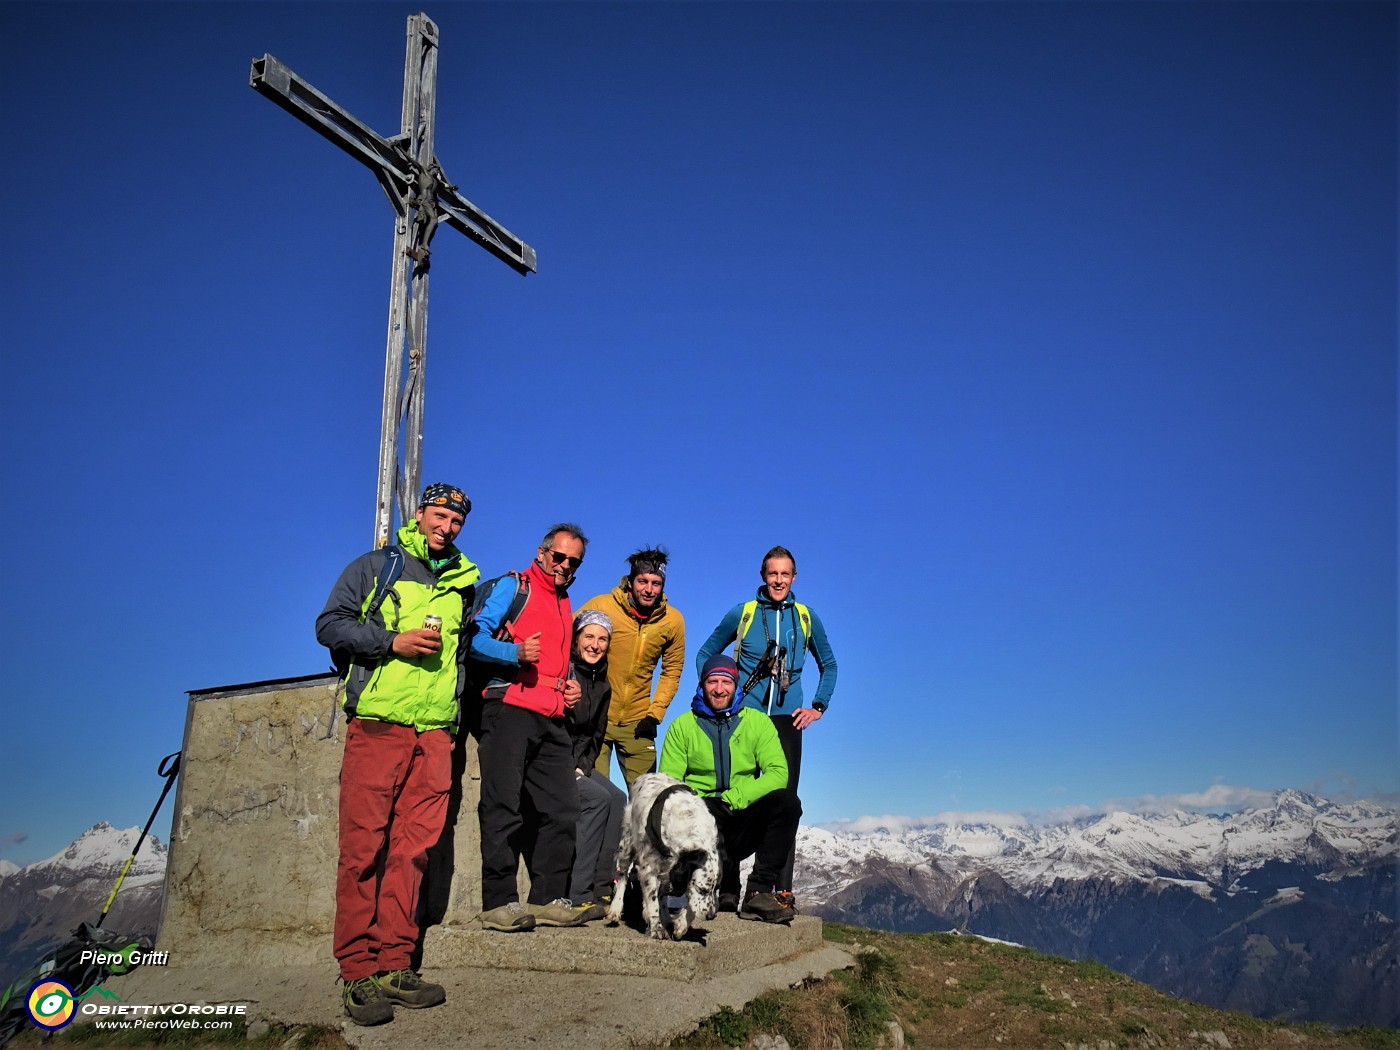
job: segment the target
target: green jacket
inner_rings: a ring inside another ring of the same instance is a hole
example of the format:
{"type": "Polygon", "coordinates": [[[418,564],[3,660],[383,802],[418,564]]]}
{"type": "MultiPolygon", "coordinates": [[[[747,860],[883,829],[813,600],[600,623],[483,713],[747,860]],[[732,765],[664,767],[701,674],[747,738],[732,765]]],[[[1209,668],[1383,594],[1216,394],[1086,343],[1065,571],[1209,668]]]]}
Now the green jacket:
{"type": "Polygon", "coordinates": [[[667,730],[658,766],[659,771],[684,782],[702,796],[718,796],[734,810],[742,810],[769,793],[786,787],[789,779],[787,763],[776,729],[768,715],[751,708],[743,708],[726,718],[701,718],[692,710],[676,718],[667,730]]]}
{"type": "Polygon", "coordinates": [[[466,613],[471,605],[480,570],[453,546],[448,549],[449,559],[435,571],[430,564],[426,538],[413,521],[398,530],[396,542],[405,555],[402,574],[375,615],[365,616],[385,557],[383,550],[369,552],[348,565],[337,581],[316,624],[316,639],[330,649],[337,666],[345,669],[345,707],[348,715],[361,718],[412,726],[420,732],[444,727],[455,732],[458,712],[459,672],[458,652],[466,613]],[[392,654],[392,642],[398,632],[421,627],[429,612],[442,618],[443,649],[433,656],[407,659],[392,654]]]}

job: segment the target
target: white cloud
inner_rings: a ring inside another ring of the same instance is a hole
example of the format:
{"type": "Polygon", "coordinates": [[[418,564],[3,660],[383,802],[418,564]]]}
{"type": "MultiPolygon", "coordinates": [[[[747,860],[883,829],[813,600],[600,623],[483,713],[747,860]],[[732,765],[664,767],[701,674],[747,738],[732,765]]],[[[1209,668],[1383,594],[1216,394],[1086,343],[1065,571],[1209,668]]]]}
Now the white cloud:
{"type": "Polygon", "coordinates": [[[851,818],[838,818],[823,823],[817,826],[836,833],[868,834],[884,828],[894,834],[898,834],[909,828],[921,826],[918,822],[921,818],[899,815],[868,815],[851,818]]]}
{"type": "Polygon", "coordinates": [[[984,824],[1009,829],[1025,828],[1029,823],[1027,816],[990,810],[973,811],[947,811],[932,815],[919,816],[897,815],[869,815],[850,818],[838,818],[818,826],[836,833],[868,834],[883,828],[896,835],[908,830],[917,830],[959,824],[984,824]]]}
{"type": "Polygon", "coordinates": [[[1277,791],[1225,784],[1218,782],[1201,791],[1164,795],[1149,794],[1106,801],[1096,806],[1068,805],[1019,814],[992,810],[948,811],[922,816],[888,814],[838,818],[818,826],[835,833],[867,834],[883,829],[897,835],[905,831],[961,824],[983,824],[1013,830],[1035,825],[1050,825],[1074,822],[1115,812],[1126,812],[1144,815],[1164,814],[1176,811],[1226,813],[1272,805],[1277,791]]]}
{"type": "Polygon", "coordinates": [[[1278,792],[1243,786],[1229,785],[1217,782],[1204,791],[1165,795],[1143,795],[1130,798],[1110,801],[1104,804],[1104,812],[1127,812],[1141,814],[1158,814],[1178,811],[1233,812],[1270,805],[1278,792]]]}
{"type": "Polygon", "coordinates": [[[1082,805],[1067,805],[1043,811],[1038,811],[1031,816],[1032,823],[1043,825],[1048,825],[1068,823],[1100,815],[1104,812],[1102,808],[1098,808],[1082,805]]]}
{"type": "Polygon", "coordinates": [[[1025,828],[1030,822],[1024,814],[1016,814],[990,810],[976,810],[974,811],[947,811],[930,818],[923,818],[930,821],[943,824],[984,824],[1009,829],[1025,828]]]}

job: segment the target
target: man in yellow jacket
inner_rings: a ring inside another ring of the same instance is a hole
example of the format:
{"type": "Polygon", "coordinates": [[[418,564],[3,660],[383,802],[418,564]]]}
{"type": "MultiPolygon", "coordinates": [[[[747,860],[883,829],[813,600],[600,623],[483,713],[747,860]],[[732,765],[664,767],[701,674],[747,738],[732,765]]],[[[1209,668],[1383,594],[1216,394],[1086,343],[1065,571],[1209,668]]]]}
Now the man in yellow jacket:
{"type": "Polygon", "coordinates": [[[664,549],[652,548],[638,551],[629,556],[629,572],[611,592],[592,597],[581,609],[602,611],[615,624],[609,651],[608,677],[612,692],[605,735],[595,768],[606,777],[609,773],[611,757],[614,750],[628,788],[637,777],[656,769],[656,733],[681,680],[685,655],[684,621],[680,612],[668,604],[664,591],[668,554],[664,549]]]}

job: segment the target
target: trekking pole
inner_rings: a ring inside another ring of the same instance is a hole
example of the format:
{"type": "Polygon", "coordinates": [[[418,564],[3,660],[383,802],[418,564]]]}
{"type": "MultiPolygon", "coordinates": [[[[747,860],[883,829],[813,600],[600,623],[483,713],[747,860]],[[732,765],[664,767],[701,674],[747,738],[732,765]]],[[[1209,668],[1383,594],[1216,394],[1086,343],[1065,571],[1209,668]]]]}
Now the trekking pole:
{"type": "Polygon", "coordinates": [[[157,802],[130,855],[123,866],[115,886],[106,901],[95,926],[100,928],[118,893],[142,843],[147,835],[166,796],[170,790],[180,769],[181,751],[166,756],[158,765],[158,774],[165,779],[165,784],[157,802]]]}
{"type": "Polygon", "coordinates": [[[777,644],[775,640],[770,640],[762,656],[755,667],[755,669],[743,686],[742,692],[748,694],[758,682],[773,675],[775,670],[775,659],[777,644]]]}

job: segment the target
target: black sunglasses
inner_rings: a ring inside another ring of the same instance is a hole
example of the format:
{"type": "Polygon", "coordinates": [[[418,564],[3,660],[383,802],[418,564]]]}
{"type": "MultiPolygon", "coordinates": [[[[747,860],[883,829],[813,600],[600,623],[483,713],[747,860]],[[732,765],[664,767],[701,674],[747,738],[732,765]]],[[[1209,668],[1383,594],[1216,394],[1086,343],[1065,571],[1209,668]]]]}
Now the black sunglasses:
{"type": "Polygon", "coordinates": [[[583,558],[579,557],[570,556],[555,550],[548,551],[554,565],[564,564],[571,568],[576,568],[581,565],[583,558]]]}

